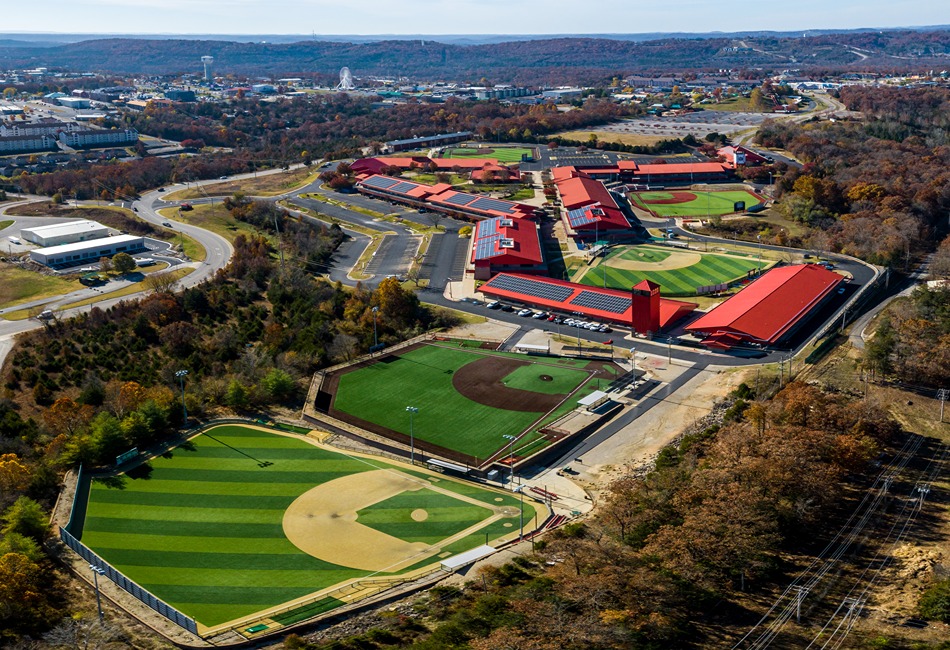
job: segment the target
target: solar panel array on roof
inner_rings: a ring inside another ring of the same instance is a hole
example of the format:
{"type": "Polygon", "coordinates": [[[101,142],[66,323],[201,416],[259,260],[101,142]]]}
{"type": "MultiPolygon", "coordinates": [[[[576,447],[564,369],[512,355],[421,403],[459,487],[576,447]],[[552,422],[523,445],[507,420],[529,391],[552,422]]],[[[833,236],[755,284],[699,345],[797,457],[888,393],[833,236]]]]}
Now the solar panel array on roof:
{"type": "Polygon", "coordinates": [[[495,248],[495,244],[500,238],[500,234],[496,233],[495,235],[483,238],[476,241],[475,248],[475,260],[483,260],[502,255],[505,251],[495,248]]]}
{"type": "Polygon", "coordinates": [[[597,221],[597,217],[593,215],[589,205],[584,207],[568,211],[568,219],[571,226],[574,227],[584,226],[597,221]]]}
{"type": "Polygon", "coordinates": [[[485,285],[497,289],[515,292],[544,299],[561,302],[568,298],[574,291],[574,288],[551,284],[540,281],[504,275],[498,275],[485,285]]]}
{"type": "Polygon", "coordinates": [[[502,218],[494,218],[479,222],[477,228],[477,238],[487,237],[498,233],[498,228],[502,218]]]}
{"type": "Polygon", "coordinates": [[[468,206],[474,209],[488,211],[492,210],[507,213],[513,213],[515,210],[515,206],[510,202],[489,198],[484,198],[479,198],[468,206]]]}
{"type": "Polygon", "coordinates": [[[403,181],[389,188],[391,191],[399,193],[405,193],[412,190],[418,186],[414,183],[412,183],[403,181]]]}
{"type": "Polygon", "coordinates": [[[582,290],[574,299],[570,301],[570,304],[613,313],[622,313],[631,307],[631,298],[626,298],[618,296],[606,295],[586,290],[582,290]]]}
{"type": "Polygon", "coordinates": [[[446,203],[452,204],[453,205],[466,206],[476,200],[477,197],[465,194],[458,193],[446,199],[446,203]]]}
{"type": "Polygon", "coordinates": [[[398,179],[381,176],[374,176],[362,181],[363,185],[379,189],[388,189],[402,182],[398,179]]]}

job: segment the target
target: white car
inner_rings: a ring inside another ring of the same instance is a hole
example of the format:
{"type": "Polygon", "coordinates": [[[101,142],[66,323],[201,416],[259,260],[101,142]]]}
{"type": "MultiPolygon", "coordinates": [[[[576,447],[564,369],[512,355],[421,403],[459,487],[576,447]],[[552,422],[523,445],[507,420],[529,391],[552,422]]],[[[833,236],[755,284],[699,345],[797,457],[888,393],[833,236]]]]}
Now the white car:
{"type": "Polygon", "coordinates": [[[14,236],[9,236],[8,238],[10,242],[17,245],[21,244],[21,240],[18,238],[14,236]]]}
{"type": "Polygon", "coordinates": [[[517,315],[523,317],[531,316],[534,312],[530,309],[523,309],[519,311],[518,310],[517,315]]]}

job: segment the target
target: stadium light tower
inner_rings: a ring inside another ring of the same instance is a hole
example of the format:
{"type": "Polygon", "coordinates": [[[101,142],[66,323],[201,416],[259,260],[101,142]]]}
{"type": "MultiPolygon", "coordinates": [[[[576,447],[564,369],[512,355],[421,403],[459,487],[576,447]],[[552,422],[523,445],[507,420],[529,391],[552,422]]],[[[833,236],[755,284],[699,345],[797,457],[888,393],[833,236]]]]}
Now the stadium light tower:
{"type": "Polygon", "coordinates": [[[212,80],[212,65],[214,61],[214,57],[210,56],[202,56],[201,61],[203,65],[204,73],[204,80],[210,83],[212,80]]]}
{"type": "Polygon", "coordinates": [[[414,464],[414,432],[413,427],[414,419],[414,415],[418,413],[419,409],[416,407],[411,406],[407,406],[405,410],[409,413],[410,421],[410,458],[411,464],[414,464]]]}
{"type": "Polygon", "coordinates": [[[105,570],[100,566],[93,564],[89,564],[89,568],[93,573],[97,604],[98,614],[100,625],[104,624],[104,616],[101,601],[100,591],[98,583],[98,576],[104,574],[105,570]]]}
{"type": "Polygon", "coordinates": [[[184,382],[185,378],[189,373],[189,371],[183,369],[175,372],[175,376],[180,379],[181,391],[182,397],[183,419],[183,425],[187,425],[187,410],[185,401],[184,382]]]}
{"type": "Polygon", "coordinates": [[[513,467],[513,445],[516,439],[516,436],[507,434],[503,434],[502,437],[509,440],[508,450],[509,452],[509,456],[510,478],[509,482],[511,486],[510,489],[514,490],[513,467]]]}

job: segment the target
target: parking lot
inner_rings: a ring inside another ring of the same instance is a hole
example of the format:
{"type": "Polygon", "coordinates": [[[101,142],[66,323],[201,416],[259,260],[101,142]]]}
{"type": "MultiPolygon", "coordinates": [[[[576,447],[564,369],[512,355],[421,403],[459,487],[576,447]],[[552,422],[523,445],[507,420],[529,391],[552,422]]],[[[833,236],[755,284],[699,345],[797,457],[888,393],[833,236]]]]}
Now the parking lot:
{"type": "Polygon", "coordinates": [[[728,135],[757,126],[772,116],[768,114],[716,111],[705,110],[673,117],[662,117],[652,116],[633,119],[592,129],[592,132],[624,133],[670,137],[683,137],[690,134],[700,139],[709,133],[716,132],[728,135]]]}

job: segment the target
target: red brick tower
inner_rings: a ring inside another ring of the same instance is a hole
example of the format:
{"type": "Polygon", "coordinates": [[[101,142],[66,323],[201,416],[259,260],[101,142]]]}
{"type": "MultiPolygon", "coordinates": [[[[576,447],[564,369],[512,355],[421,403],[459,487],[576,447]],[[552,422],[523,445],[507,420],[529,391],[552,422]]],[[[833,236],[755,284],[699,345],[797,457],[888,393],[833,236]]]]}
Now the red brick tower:
{"type": "Polygon", "coordinates": [[[660,286],[648,280],[643,280],[632,288],[632,326],[636,332],[642,334],[659,332],[660,326],[660,286]]]}

